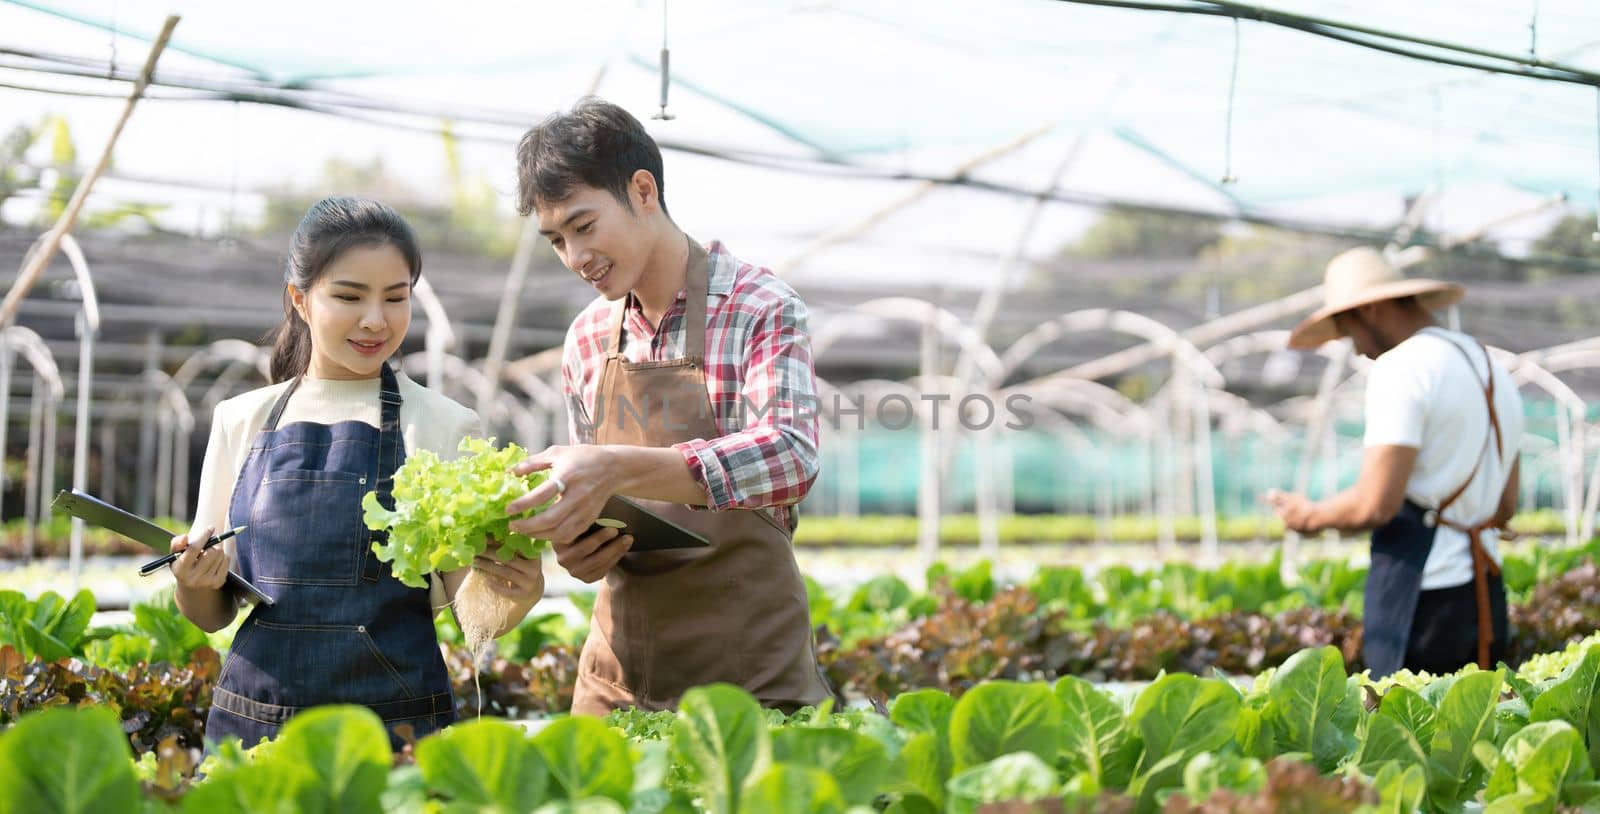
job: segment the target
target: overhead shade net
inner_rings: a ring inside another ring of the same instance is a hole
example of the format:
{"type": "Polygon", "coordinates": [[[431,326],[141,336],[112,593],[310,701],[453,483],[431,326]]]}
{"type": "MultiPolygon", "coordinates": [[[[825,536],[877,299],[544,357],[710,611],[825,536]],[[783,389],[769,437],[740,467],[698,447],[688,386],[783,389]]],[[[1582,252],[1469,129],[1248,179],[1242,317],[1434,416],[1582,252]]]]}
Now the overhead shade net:
{"type": "MultiPolygon", "coordinates": [[[[1233,215],[1289,215],[1330,200],[1353,199],[1334,220],[1377,227],[1367,200],[1470,185],[1493,185],[1538,196],[1563,194],[1585,206],[1600,194],[1595,87],[1432,63],[1255,20],[1034,0],[996,0],[981,5],[945,0],[906,4],[875,0],[840,3],[599,0],[561,5],[470,0],[412,8],[386,3],[284,2],[240,5],[144,0],[5,0],[0,9],[84,27],[91,54],[108,33],[147,36],[170,11],[184,15],[158,78],[178,85],[201,76],[212,88],[273,89],[324,110],[372,116],[392,114],[494,128],[506,139],[592,88],[644,117],[657,112],[660,50],[670,45],[673,100],[695,114],[652,129],[666,146],[811,172],[943,178],[972,161],[962,180],[1009,195],[1045,191],[1085,203],[1124,201],[1233,215]]],[[[1277,1],[1261,8],[1309,14],[1495,53],[1518,54],[1600,72],[1600,6],[1579,0],[1542,0],[1537,5],[1430,0],[1399,4],[1371,0],[1277,1]]],[[[839,212],[869,214],[888,193],[836,200],[839,212]]],[[[0,29],[0,49],[27,50],[0,29]]],[[[1171,0],[1201,10],[1217,4],[1171,0]]]]}

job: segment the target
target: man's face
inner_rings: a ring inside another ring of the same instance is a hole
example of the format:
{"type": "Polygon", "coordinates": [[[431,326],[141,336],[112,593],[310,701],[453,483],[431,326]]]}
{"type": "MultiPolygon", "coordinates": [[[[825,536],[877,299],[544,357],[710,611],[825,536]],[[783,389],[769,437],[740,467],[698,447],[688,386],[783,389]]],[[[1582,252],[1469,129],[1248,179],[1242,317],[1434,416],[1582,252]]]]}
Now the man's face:
{"type": "Polygon", "coordinates": [[[1371,306],[1363,306],[1336,314],[1333,318],[1336,326],[1340,332],[1351,339],[1358,354],[1374,360],[1392,346],[1386,341],[1382,331],[1374,319],[1377,309],[1371,306]]]}
{"type": "Polygon", "coordinates": [[[636,286],[645,266],[651,244],[649,232],[636,204],[631,210],[608,191],[581,185],[564,200],[557,202],[542,202],[535,212],[541,234],[546,237],[564,264],[609,300],[620,299],[636,286]]]}

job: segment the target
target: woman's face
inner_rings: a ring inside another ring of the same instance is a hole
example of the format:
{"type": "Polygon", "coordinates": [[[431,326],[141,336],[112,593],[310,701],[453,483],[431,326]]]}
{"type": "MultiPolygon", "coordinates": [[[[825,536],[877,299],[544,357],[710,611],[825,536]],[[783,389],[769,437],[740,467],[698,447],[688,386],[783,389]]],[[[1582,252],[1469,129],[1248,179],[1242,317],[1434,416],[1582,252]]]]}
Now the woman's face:
{"type": "Polygon", "coordinates": [[[312,351],[307,375],[314,379],[360,379],[378,376],[382,364],[398,349],[408,330],[411,317],[411,280],[409,266],[400,251],[392,245],[351,247],[329,264],[308,292],[302,293],[290,285],[289,291],[295,307],[310,329],[312,351]]]}

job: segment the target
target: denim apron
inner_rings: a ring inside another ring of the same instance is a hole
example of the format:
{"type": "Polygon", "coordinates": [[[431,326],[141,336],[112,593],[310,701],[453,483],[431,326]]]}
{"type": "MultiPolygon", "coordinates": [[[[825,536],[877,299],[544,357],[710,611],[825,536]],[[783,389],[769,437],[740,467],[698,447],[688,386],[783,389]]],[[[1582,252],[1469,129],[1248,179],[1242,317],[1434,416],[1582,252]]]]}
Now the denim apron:
{"type": "Polygon", "coordinates": [[[278,429],[279,418],[300,380],[296,379],[278,399],[244,462],[230,502],[229,521],[249,526],[237,542],[237,572],[276,600],[274,605],[255,605],[238,631],[215,688],[205,730],[208,741],[236,734],[247,747],[274,736],[291,716],[310,706],[340,703],[367,705],[383,720],[395,749],[403,743],[395,729],[407,724],[416,738],[449,724],[454,716],[451,688],[438,645],[427,589],[402,585],[370,549],[383,533],[368,531],[361,518],[363,494],[375,489],[382,504],[392,507],[392,476],[405,457],[399,417],[400,398],[395,375],[386,364],[381,373],[381,428],[355,420],[328,425],[300,421],[278,429]]]}
{"type": "MultiPolygon", "coordinates": [[[[1498,637],[1501,649],[1506,635],[1495,636],[1496,630],[1505,630],[1505,602],[1500,570],[1483,546],[1480,535],[1492,529],[1490,520],[1466,525],[1444,519],[1444,512],[1456,501],[1476,476],[1484,458],[1491,448],[1502,457],[1505,453],[1495,406],[1492,361],[1483,349],[1488,377],[1484,390],[1490,426],[1478,462],[1462,484],[1435,509],[1427,509],[1408,498],[1394,518],[1371,533],[1371,562],[1364,593],[1362,657],[1373,678],[1381,678],[1411,665],[1407,657],[1421,591],[1423,571],[1440,525],[1459,530],[1467,536],[1474,566],[1474,588],[1477,611],[1477,661],[1484,670],[1491,666],[1491,647],[1498,637]]],[[[1471,370],[1471,358],[1456,342],[1437,336],[1462,352],[1471,370]]]]}

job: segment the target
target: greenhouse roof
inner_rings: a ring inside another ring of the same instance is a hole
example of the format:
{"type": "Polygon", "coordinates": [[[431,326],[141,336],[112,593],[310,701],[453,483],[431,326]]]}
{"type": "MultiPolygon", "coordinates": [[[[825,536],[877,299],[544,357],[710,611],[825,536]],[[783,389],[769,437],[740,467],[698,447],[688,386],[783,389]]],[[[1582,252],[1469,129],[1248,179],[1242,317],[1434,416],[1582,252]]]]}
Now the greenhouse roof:
{"type": "MultiPolygon", "coordinates": [[[[966,172],[971,181],[1017,190],[1039,191],[1070,154],[1082,165],[1138,158],[1184,181],[1120,185],[1090,178],[1075,164],[1061,174],[1056,191],[1229,213],[1291,211],[1306,201],[1375,193],[1415,194],[1431,188],[1493,183],[1539,195],[1566,194],[1586,207],[1597,195],[1596,73],[1600,73],[1600,6],[1580,0],[1289,1],[1264,2],[1242,21],[1223,3],[1174,1],[1186,13],[1035,0],[819,3],[814,0],[530,3],[459,0],[444,6],[294,1],[248,4],[130,0],[8,0],[17,7],[123,37],[149,37],[169,11],[184,15],[157,77],[176,84],[201,75],[212,89],[289,88],[344,111],[350,99],[385,100],[416,115],[523,126],[592,88],[644,115],[656,111],[663,35],[671,50],[672,111],[694,111],[661,137],[667,143],[741,156],[839,164],[886,175],[946,175],[995,150],[1005,153],[966,172]],[[1429,62],[1265,21],[1271,12],[1300,13],[1402,36],[1400,40],[1330,28],[1347,39],[1541,78],[1429,62]]],[[[131,71],[143,53],[123,45],[119,67],[131,71]]]]}

